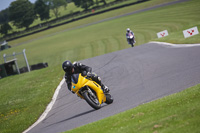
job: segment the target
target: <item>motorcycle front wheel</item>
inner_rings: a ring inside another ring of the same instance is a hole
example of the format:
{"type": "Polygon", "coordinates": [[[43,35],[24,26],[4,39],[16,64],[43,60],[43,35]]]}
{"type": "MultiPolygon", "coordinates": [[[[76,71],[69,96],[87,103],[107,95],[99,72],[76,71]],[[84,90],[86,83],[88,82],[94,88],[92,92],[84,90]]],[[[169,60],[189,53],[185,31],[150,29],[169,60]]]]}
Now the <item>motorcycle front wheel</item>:
{"type": "Polygon", "coordinates": [[[106,102],[104,103],[109,104],[113,103],[114,99],[113,98],[110,94],[106,94],[106,102]]]}
{"type": "Polygon", "coordinates": [[[101,108],[101,106],[96,96],[97,95],[93,95],[93,96],[87,91],[86,90],[83,94],[83,96],[87,103],[93,108],[97,110],[101,108]]]}

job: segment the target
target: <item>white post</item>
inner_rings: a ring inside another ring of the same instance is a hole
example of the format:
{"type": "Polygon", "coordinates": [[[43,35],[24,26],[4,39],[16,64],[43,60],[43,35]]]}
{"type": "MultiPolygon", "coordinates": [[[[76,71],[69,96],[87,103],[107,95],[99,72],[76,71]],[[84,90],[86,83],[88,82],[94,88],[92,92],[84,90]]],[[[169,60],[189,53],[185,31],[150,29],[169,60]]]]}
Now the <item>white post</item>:
{"type": "Polygon", "coordinates": [[[20,74],[20,72],[17,62],[17,60],[15,60],[15,63],[18,74],[20,74]]]}
{"type": "MultiPolygon", "coordinates": [[[[1,55],[0,53],[0,58],[1,56],[1,55]]],[[[0,63],[1,65],[1,60],[0,63]]],[[[0,51],[1,52],[1,48],[0,51]]]]}
{"type": "Polygon", "coordinates": [[[23,52],[26,63],[29,73],[30,71],[30,69],[28,61],[25,53],[25,49],[24,48],[23,52]]]}
{"type": "Polygon", "coordinates": [[[3,55],[4,59],[4,63],[6,63],[6,54],[3,55]]]}
{"type": "Polygon", "coordinates": [[[16,55],[14,51],[13,54],[15,60],[16,58],[16,56],[14,55],[16,55]]]}
{"type": "Polygon", "coordinates": [[[16,55],[14,51],[13,54],[15,62],[16,68],[19,75],[20,73],[19,68],[17,62],[16,56],[14,55],[16,55]]]}

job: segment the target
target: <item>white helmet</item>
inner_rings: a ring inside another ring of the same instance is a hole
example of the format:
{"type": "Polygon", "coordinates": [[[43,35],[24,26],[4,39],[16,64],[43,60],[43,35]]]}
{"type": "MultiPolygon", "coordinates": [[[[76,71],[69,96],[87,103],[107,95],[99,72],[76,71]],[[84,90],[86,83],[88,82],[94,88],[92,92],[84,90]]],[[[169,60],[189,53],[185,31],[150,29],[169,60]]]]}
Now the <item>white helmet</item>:
{"type": "Polygon", "coordinates": [[[130,32],[130,28],[127,28],[127,32],[130,32]]]}

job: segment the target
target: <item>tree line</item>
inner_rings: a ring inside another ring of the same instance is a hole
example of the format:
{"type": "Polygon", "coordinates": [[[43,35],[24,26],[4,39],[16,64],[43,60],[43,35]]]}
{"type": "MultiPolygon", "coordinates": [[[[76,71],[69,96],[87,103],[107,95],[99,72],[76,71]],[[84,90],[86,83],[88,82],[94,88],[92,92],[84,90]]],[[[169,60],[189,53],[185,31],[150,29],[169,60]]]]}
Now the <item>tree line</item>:
{"type": "MultiPolygon", "coordinates": [[[[56,18],[58,18],[60,14],[59,9],[62,5],[66,10],[68,2],[69,3],[73,1],[76,6],[85,9],[83,10],[87,10],[92,6],[97,5],[97,7],[100,3],[107,4],[106,0],[36,0],[36,2],[34,4],[32,3],[28,0],[16,0],[10,4],[8,8],[5,9],[0,12],[0,33],[4,35],[7,35],[10,30],[12,30],[12,27],[10,26],[10,22],[15,26],[18,28],[23,28],[24,26],[27,30],[28,29],[30,25],[35,21],[33,20],[40,18],[41,21],[48,21],[49,18],[50,20],[50,10],[52,10],[56,18]]],[[[120,0],[116,0],[114,1],[118,1],[120,0]]]]}

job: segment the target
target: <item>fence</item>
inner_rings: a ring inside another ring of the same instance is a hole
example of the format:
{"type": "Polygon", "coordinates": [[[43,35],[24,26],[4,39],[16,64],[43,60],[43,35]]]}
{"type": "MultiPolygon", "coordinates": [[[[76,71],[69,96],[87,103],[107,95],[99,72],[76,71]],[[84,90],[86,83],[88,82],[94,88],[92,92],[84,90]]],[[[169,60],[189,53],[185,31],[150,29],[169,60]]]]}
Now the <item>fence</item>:
{"type": "MultiPolygon", "coordinates": [[[[12,52],[14,53],[9,55],[5,54],[3,55],[4,61],[4,63],[6,63],[10,61],[15,60],[16,67],[19,75],[21,71],[22,72],[24,71],[19,69],[21,67],[23,66],[22,65],[19,67],[18,62],[17,60],[20,59],[21,60],[20,63],[22,64],[23,60],[22,62],[23,59],[19,58],[16,58],[16,56],[22,55],[25,61],[27,67],[26,67],[28,70],[28,72],[30,72],[30,68],[26,55],[25,50],[24,48],[23,52],[18,53],[12,52]]],[[[23,68],[20,69],[24,69],[24,66],[23,68]]]]}

